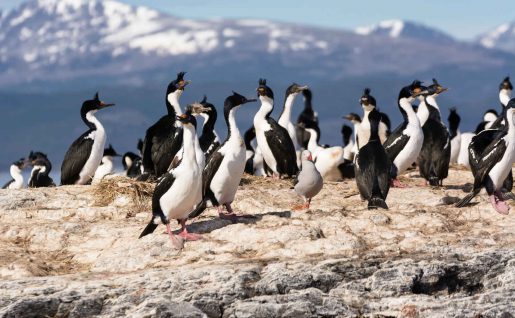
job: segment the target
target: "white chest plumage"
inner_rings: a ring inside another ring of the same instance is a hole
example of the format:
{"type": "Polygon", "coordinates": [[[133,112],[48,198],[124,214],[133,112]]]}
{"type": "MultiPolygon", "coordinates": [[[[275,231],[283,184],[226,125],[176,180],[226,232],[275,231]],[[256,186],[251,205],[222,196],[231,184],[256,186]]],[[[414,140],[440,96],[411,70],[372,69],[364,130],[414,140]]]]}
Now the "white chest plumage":
{"type": "Polygon", "coordinates": [[[243,140],[240,138],[232,138],[225,143],[225,145],[218,150],[223,156],[222,161],[210,184],[210,188],[217,200],[220,204],[231,203],[234,199],[237,189],[244,171],[246,160],[246,151],[243,140]]]}
{"type": "Polygon", "coordinates": [[[11,165],[10,169],[10,173],[14,181],[9,184],[7,188],[10,189],[19,189],[23,188],[23,180],[24,182],[23,176],[19,167],[15,165],[11,165]]]}
{"type": "Polygon", "coordinates": [[[411,104],[407,101],[401,100],[401,105],[406,111],[408,118],[408,122],[407,127],[403,130],[402,134],[409,137],[408,141],[403,149],[402,149],[394,160],[394,163],[397,168],[397,173],[399,174],[407,170],[416,160],[421,150],[424,138],[422,129],[418,118],[412,108],[411,104]]]}
{"type": "Polygon", "coordinates": [[[103,155],[104,148],[106,140],[106,134],[104,128],[94,115],[95,111],[91,111],[86,114],[86,118],[91,122],[95,124],[96,129],[92,131],[89,135],[84,138],[89,139],[93,139],[93,144],[89,156],[79,175],[79,178],[76,182],[76,184],[87,184],[93,177],[97,169],[101,162],[103,155]]]}
{"type": "Polygon", "coordinates": [[[110,156],[104,156],[101,161],[102,164],[100,165],[99,166],[95,172],[93,179],[94,182],[97,182],[101,180],[106,176],[114,173],[114,167],[113,158],[110,156]]]}
{"type": "Polygon", "coordinates": [[[256,138],[257,144],[261,151],[264,160],[272,171],[277,174],[277,162],[272,152],[265,135],[265,132],[269,131],[272,129],[270,125],[267,121],[265,117],[268,107],[267,102],[262,101],[262,105],[260,109],[257,113],[254,118],[254,125],[256,132],[256,138]]]}
{"type": "Polygon", "coordinates": [[[506,150],[503,155],[502,159],[490,170],[489,175],[493,183],[496,190],[499,190],[502,186],[509,173],[512,169],[512,166],[515,160],[515,134],[507,134],[502,140],[506,145],[506,150]]]}

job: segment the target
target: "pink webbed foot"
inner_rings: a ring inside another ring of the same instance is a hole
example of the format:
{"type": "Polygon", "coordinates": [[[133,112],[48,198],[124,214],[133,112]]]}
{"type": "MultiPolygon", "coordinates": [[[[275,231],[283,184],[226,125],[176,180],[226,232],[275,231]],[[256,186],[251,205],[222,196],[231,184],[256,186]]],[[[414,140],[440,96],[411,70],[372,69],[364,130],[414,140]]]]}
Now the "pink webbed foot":
{"type": "Polygon", "coordinates": [[[230,204],[225,204],[226,210],[227,208],[227,213],[224,213],[223,210],[223,206],[219,206],[218,209],[219,217],[222,219],[229,220],[234,223],[238,221],[238,218],[242,217],[246,217],[245,216],[244,214],[235,214],[230,204]]]}
{"type": "Polygon", "coordinates": [[[403,184],[397,179],[392,179],[390,182],[391,187],[400,188],[406,188],[407,186],[403,184]]]}
{"type": "Polygon", "coordinates": [[[307,200],[306,200],[304,204],[296,205],[292,207],[292,211],[299,211],[306,210],[310,208],[310,203],[311,199],[307,200]]]}
{"type": "Polygon", "coordinates": [[[187,241],[194,241],[202,239],[202,237],[200,234],[190,233],[187,231],[186,224],[186,220],[182,220],[180,221],[181,223],[182,229],[180,233],[178,235],[187,241]]]}
{"type": "Polygon", "coordinates": [[[505,215],[509,214],[509,210],[510,210],[509,206],[502,198],[502,193],[498,192],[495,192],[494,194],[490,196],[490,201],[494,209],[499,213],[505,215]]]}

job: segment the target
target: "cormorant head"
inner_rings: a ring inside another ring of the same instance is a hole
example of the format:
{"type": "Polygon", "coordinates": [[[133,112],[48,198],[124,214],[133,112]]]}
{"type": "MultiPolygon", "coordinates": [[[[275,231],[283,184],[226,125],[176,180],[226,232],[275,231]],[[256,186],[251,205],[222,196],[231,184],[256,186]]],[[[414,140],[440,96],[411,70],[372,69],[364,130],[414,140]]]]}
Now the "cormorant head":
{"type": "Polygon", "coordinates": [[[414,94],[417,96],[437,96],[441,93],[448,90],[448,88],[446,88],[440,85],[437,80],[433,78],[433,84],[432,84],[424,89],[423,87],[421,92],[414,94]]]}
{"type": "Polygon", "coordinates": [[[418,80],[414,80],[410,85],[403,87],[399,93],[398,99],[399,101],[404,98],[408,99],[409,102],[411,102],[426,88],[421,85],[423,83],[418,80]]]}
{"type": "Polygon", "coordinates": [[[376,107],[376,101],[374,97],[370,95],[371,90],[369,89],[371,88],[365,88],[362,96],[360,99],[360,103],[365,110],[370,111],[374,108],[376,107]]]}
{"type": "Polygon", "coordinates": [[[194,116],[190,114],[186,113],[183,114],[175,116],[177,120],[185,126],[191,125],[194,127],[196,127],[196,120],[194,116]]]}
{"type": "Polygon", "coordinates": [[[343,119],[346,119],[350,121],[354,124],[359,123],[361,123],[361,118],[358,114],[354,113],[350,113],[350,114],[344,116],[343,119]]]}
{"type": "Polygon", "coordinates": [[[84,102],[81,109],[81,113],[85,114],[91,111],[97,111],[104,108],[110,107],[116,105],[113,103],[106,103],[100,100],[98,91],[92,100],[88,100],[84,102]]]}
{"type": "Polygon", "coordinates": [[[271,99],[273,102],[274,96],[273,92],[266,84],[266,79],[260,79],[259,81],[259,85],[257,89],[257,93],[259,98],[261,99],[266,98],[271,99]]]}
{"type": "Polygon", "coordinates": [[[20,158],[20,159],[12,163],[12,165],[17,167],[20,171],[24,169],[27,165],[27,160],[24,158],[20,158]]]}
{"type": "Polygon", "coordinates": [[[499,90],[513,90],[513,87],[510,81],[510,77],[508,76],[504,78],[504,79],[499,86],[499,90]]]}
{"type": "Polygon", "coordinates": [[[290,95],[295,94],[295,95],[297,94],[305,91],[308,90],[308,86],[301,86],[295,83],[294,83],[288,87],[286,91],[286,98],[290,95]]]}
{"type": "Polygon", "coordinates": [[[206,113],[211,110],[203,105],[204,104],[198,103],[194,103],[189,105],[186,107],[186,113],[190,114],[196,117],[204,113],[206,113]]]}
{"type": "Polygon", "coordinates": [[[115,150],[111,144],[109,144],[109,147],[104,149],[103,156],[112,156],[110,157],[120,156],[115,150]]]}
{"type": "Polygon", "coordinates": [[[483,117],[483,121],[488,122],[493,122],[498,118],[498,114],[496,110],[494,109],[490,109],[485,112],[483,117]]]}
{"type": "Polygon", "coordinates": [[[176,79],[170,82],[167,89],[167,96],[172,93],[173,93],[177,91],[183,91],[186,86],[192,82],[188,80],[189,81],[184,80],[184,76],[187,72],[179,72],[176,79]]]}

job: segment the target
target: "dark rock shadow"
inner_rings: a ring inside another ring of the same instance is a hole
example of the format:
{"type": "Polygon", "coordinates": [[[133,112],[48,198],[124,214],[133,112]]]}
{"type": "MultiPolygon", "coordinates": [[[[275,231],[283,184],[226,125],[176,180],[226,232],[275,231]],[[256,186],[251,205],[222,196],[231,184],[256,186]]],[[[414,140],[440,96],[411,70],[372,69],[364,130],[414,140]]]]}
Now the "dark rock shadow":
{"type": "Polygon", "coordinates": [[[446,190],[462,190],[462,191],[467,193],[472,191],[473,187],[473,184],[471,183],[466,183],[462,185],[446,185],[442,187],[446,190]]]}
{"type": "MultiPolygon", "coordinates": [[[[264,216],[277,216],[283,218],[290,218],[292,211],[278,211],[276,212],[270,212],[259,214],[239,216],[236,222],[232,222],[231,220],[222,219],[218,217],[214,217],[213,219],[195,222],[188,225],[188,231],[192,233],[196,233],[201,234],[209,233],[215,230],[220,229],[229,225],[238,223],[247,224],[254,224],[262,220],[264,216]]],[[[180,233],[180,230],[177,230],[172,233],[176,234],[180,233]]]]}

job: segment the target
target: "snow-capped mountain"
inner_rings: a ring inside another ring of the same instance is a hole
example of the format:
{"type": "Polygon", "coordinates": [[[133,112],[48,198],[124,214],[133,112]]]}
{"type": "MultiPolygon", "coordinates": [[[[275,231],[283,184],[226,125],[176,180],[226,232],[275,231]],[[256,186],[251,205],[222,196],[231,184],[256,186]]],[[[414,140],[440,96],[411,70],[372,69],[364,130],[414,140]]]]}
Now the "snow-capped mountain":
{"type": "Polygon", "coordinates": [[[515,22],[503,24],[497,27],[493,30],[482,35],[478,37],[477,41],[484,47],[489,48],[497,49],[506,51],[510,53],[515,53],[515,22]]]}
{"type": "Polygon", "coordinates": [[[376,24],[355,28],[355,33],[362,35],[374,35],[387,36],[391,38],[408,38],[421,40],[437,43],[450,43],[455,41],[454,39],[445,33],[434,28],[428,27],[422,24],[407,21],[397,20],[385,20],[376,24]]]}
{"type": "Polygon", "coordinates": [[[377,27],[361,28],[358,33],[259,20],[193,20],[176,17],[143,7],[136,7],[112,0],[31,0],[0,19],[0,85],[14,85],[18,83],[43,81],[46,85],[53,81],[65,82],[95,76],[95,80],[142,83],[150,77],[169,76],[168,70],[180,68],[207,74],[216,71],[225,80],[236,76],[255,76],[264,69],[269,73],[280,77],[297,72],[326,79],[334,79],[351,76],[383,73],[406,74],[429,69],[442,63],[477,68],[477,63],[487,66],[503,64],[505,60],[484,50],[454,41],[440,32],[420,25],[398,21],[380,23],[377,27]],[[370,34],[378,35],[371,39],[370,34]]]}

